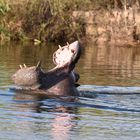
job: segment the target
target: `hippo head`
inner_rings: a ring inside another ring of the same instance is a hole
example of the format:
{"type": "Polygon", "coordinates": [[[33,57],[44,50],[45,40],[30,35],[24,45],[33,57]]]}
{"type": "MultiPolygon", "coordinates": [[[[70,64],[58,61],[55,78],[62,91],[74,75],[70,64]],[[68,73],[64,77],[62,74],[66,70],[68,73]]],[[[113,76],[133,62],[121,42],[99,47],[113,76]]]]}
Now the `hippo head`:
{"type": "MultiPolygon", "coordinates": [[[[12,79],[16,85],[24,87],[27,87],[40,89],[41,87],[44,89],[48,89],[56,85],[60,85],[59,83],[63,83],[62,81],[65,79],[65,81],[64,83],[68,83],[64,85],[75,85],[75,81],[76,83],[79,78],[79,75],[74,72],[74,69],[75,65],[80,57],[81,53],[81,49],[78,41],[76,41],[71,44],[66,43],[68,44],[66,46],[62,47],[59,45],[59,49],[53,54],[53,61],[56,66],[56,67],[52,69],[47,72],[44,72],[41,67],[40,63],[37,64],[37,66],[30,67],[26,67],[25,63],[22,67],[20,64],[20,68],[12,77],[12,79]]],[[[68,86],[66,87],[69,88],[68,86]]],[[[60,84],[62,85],[64,84],[60,84]]]]}
{"type": "Polygon", "coordinates": [[[55,53],[54,51],[53,57],[53,61],[56,66],[53,70],[56,69],[60,69],[67,70],[67,72],[70,72],[72,77],[73,77],[74,82],[77,82],[80,76],[78,75],[80,74],[75,73],[73,69],[74,69],[75,65],[78,61],[81,55],[81,47],[79,42],[77,41],[76,41],[72,43],[71,44],[67,43],[68,44],[62,47],[59,44],[59,48],[55,53]]]}

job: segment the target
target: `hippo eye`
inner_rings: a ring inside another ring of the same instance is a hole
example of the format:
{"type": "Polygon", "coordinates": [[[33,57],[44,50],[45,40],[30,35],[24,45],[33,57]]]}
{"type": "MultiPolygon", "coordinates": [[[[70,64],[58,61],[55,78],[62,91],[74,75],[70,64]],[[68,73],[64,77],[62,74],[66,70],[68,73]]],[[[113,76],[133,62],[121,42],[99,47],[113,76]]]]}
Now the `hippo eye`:
{"type": "Polygon", "coordinates": [[[72,48],[71,51],[73,54],[75,52],[72,48]]]}

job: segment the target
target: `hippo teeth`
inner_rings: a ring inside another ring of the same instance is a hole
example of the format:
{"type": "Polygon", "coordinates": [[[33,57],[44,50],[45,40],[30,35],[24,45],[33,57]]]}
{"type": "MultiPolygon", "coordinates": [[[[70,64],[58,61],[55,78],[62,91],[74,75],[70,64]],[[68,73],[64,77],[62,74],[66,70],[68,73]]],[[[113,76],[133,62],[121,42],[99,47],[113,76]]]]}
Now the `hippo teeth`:
{"type": "Polygon", "coordinates": [[[26,64],[22,64],[24,65],[19,65],[20,69],[25,68],[27,68],[26,64]]]}
{"type": "Polygon", "coordinates": [[[22,69],[24,67],[21,65],[19,65],[20,69],[22,69]]]}
{"type": "Polygon", "coordinates": [[[60,50],[62,50],[62,47],[59,45],[58,45],[60,50]]]}
{"type": "Polygon", "coordinates": [[[27,68],[26,64],[23,64],[24,68],[27,68]]]}
{"type": "Polygon", "coordinates": [[[67,46],[69,50],[69,48],[70,44],[67,42],[67,46]]]}

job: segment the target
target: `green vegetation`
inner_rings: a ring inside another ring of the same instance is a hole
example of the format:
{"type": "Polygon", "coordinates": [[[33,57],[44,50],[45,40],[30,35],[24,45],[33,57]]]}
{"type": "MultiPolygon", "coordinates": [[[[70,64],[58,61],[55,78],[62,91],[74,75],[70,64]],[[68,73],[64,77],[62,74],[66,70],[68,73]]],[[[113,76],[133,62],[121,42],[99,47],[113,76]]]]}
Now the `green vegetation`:
{"type": "Polygon", "coordinates": [[[101,10],[110,11],[113,9],[122,9],[126,6],[132,6],[138,3],[140,1],[134,0],[79,0],[18,0],[0,0],[0,39],[1,41],[10,40],[30,40],[34,41],[38,43],[43,42],[55,42],[59,41],[62,42],[66,41],[70,41],[83,38],[86,34],[85,27],[85,19],[81,16],[80,16],[76,18],[73,17],[73,12],[76,11],[91,11],[89,10],[96,11],[101,10]]]}
{"type": "Polygon", "coordinates": [[[61,41],[71,40],[77,38],[79,38],[85,34],[82,32],[83,28],[83,27],[81,23],[83,21],[79,20],[73,27],[72,17],[71,15],[73,7],[72,9],[71,7],[72,1],[70,2],[67,0],[64,1],[60,0],[36,0],[30,1],[24,0],[20,1],[0,0],[0,40],[38,40],[46,42],[62,40],[61,41]]]}

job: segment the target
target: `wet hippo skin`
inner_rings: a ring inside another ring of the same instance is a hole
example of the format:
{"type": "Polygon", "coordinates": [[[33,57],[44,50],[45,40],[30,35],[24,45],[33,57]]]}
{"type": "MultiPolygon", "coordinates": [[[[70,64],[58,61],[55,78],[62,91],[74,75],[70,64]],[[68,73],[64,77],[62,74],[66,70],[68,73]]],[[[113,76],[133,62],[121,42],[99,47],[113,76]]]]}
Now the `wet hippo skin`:
{"type": "Polygon", "coordinates": [[[24,64],[25,65],[20,65],[20,69],[16,71],[16,72],[12,77],[13,82],[22,90],[25,91],[29,91],[35,93],[41,93],[57,95],[62,95],[66,96],[69,95],[76,96],[78,95],[78,91],[75,86],[79,85],[75,83],[79,80],[79,74],[75,73],[74,70],[75,66],[79,59],[81,54],[81,49],[80,45],[78,41],[75,41],[75,42],[65,45],[67,46],[61,47],[59,44],[59,48],[53,55],[53,61],[56,66],[52,69],[46,72],[41,68],[41,64],[40,61],[37,65],[37,66],[28,67],[24,64]]]}

